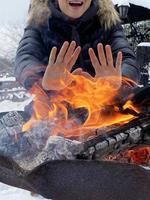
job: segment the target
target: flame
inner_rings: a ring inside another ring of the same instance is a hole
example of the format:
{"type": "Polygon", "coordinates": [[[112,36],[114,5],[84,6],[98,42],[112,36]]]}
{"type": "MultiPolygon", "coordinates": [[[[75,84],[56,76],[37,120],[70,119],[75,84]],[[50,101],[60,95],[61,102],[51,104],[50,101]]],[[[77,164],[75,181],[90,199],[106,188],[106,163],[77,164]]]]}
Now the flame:
{"type": "MultiPolygon", "coordinates": [[[[43,91],[41,87],[36,84],[33,87],[30,91],[34,96],[34,102],[33,107],[34,111],[33,115],[29,121],[24,125],[22,130],[26,131],[32,127],[34,123],[40,120],[49,120],[55,122],[56,124],[51,131],[50,135],[56,135],[61,134],[66,137],[70,137],[86,135],[90,129],[99,128],[104,126],[108,126],[117,123],[125,123],[129,121],[135,117],[131,114],[122,114],[119,109],[115,104],[115,100],[114,100],[118,93],[118,88],[116,88],[116,84],[119,80],[115,77],[111,77],[95,79],[89,79],[81,75],[76,75],[70,74],[73,81],[70,85],[66,87],[55,95],[50,95],[50,97],[43,91]]],[[[124,108],[129,108],[133,109],[137,112],[139,111],[132,104],[129,100],[124,106],[124,108]]]]}
{"type": "Polygon", "coordinates": [[[123,107],[124,111],[125,109],[129,109],[135,111],[136,113],[140,113],[140,109],[134,105],[133,104],[131,100],[128,100],[123,107]]]}

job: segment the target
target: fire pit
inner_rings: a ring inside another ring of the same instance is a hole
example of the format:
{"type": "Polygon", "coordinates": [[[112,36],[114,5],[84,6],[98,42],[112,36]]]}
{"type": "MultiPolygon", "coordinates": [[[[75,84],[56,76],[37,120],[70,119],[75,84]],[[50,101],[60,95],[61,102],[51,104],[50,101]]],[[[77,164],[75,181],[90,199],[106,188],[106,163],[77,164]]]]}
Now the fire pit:
{"type": "Polygon", "coordinates": [[[112,94],[106,99],[102,99],[106,95],[106,89],[110,88],[111,84],[106,85],[105,90],[98,91],[97,82],[92,85],[90,81],[88,87],[94,87],[91,91],[97,91],[92,93],[85,92],[91,95],[84,97],[86,101],[80,96],[81,90],[84,84],[78,83],[78,86],[74,83],[60,94],[54,94],[49,97],[39,86],[35,85],[30,92],[35,95],[35,101],[33,104],[34,111],[32,116],[28,119],[17,112],[11,112],[3,116],[0,120],[0,127],[1,131],[0,140],[0,181],[21,188],[40,194],[46,198],[71,200],[69,199],[92,200],[106,199],[113,200],[150,200],[150,194],[149,190],[150,184],[150,172],[143,168],[133,164],[127,163],[130,161],[137,164],[149,165],[150,145],[150,87],[131,89],[126,87],[118,93],[117,98],[114,97],[118,91],[114,89],[112,94]],[[102,92],[96,100],[95,94],[99,94],[98,92],[102,92]],[[80,92],[76,96],[74,95],[77,90],[80,92]],[[141,149],[133,150],[138,147],[143,147],[141,149]],[[88,102],[93,102],[89,106],[88,102]]]}

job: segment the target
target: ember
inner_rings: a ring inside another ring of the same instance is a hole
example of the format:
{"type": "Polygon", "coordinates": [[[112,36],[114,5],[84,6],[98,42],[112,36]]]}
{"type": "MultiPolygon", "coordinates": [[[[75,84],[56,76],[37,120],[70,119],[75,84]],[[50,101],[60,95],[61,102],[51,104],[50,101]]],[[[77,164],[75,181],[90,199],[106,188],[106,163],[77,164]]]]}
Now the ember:
{"type": "Polygon", "coordinates": [[[141,148],[137,148],[133,150],[130,150],[126,152],[126,155],[129,160],[129,162],[137,164],[146,165],[150,165],[150,147],[145,147],[141,148]]]}
{"type": "Polygon", "coordinates": [[[141,165],[147,167],[145,166],[150,166],[150,147],[137,147],[131,150],[124,151],[120,153],[119,154],[106,156],[104,160],[114,161],[124,163],[130,163],[138,165],[141,165]]]}

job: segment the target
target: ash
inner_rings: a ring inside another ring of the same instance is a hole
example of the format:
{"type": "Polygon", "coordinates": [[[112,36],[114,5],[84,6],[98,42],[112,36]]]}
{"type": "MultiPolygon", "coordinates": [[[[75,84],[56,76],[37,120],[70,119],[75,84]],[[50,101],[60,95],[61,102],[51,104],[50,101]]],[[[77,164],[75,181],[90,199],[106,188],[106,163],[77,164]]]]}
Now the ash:
{"type": "Polygon", "coordinates": [[[0,151],[2,154],[11,158],[21,167],[26,170],[31,170],[45,162],[53,160],[64,160],[68,159],[71,160],[75,159],[77,154],[83,149],[82,143],[78,142],[79,141],[67,139],[62,136],[51,136],[51,132],[52,128],[56,125],[54,122],[44,121],[40,121],[36,122],[32,128],[27,132],[22,133],[21,130],[23,124],[23,120],[21,116],[16,112],[12,112],[3,117],[0,121],[0,128],[1,132],[0,137],[0,151]]]}
{"type": "Polygon", "coordinates": [[[42,152],[37,155],[34,159],[33,162],[28,163],[20,163],[23,168],[24,166],[29,169],[31,169],[37,166],[38,166],[43,163],[53,160],[74,160],[76,159],[76,155],[78,154],[83,150],[82,145],[80,142],[73,140],[66,139],[62,137],[58,136],[50,136],[47,141],[46,145],[42,150],[42,152]]]}

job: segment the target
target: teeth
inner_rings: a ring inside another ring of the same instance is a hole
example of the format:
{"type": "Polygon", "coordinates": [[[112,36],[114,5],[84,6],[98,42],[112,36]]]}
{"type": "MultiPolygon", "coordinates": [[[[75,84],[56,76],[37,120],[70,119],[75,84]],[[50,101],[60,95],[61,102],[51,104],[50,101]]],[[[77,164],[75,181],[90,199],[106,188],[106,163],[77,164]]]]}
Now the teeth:
{"type": "Polygon", "coordinates": [[[80,1],[75,1],[71,0],[73,1],[69,1],[69,3],[79,3],[77,4],[81,3],[80,4],[84,2],[80,1]]]}
{"type": "Polygon", "coordinates": [[[72,6],[80,6],[84,3],[82,1],[78,2],[80,1],[69,1],[69,4],[72,6]]]}

